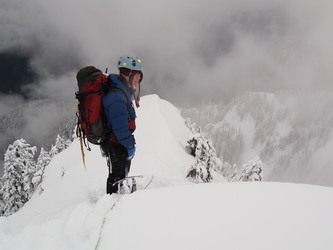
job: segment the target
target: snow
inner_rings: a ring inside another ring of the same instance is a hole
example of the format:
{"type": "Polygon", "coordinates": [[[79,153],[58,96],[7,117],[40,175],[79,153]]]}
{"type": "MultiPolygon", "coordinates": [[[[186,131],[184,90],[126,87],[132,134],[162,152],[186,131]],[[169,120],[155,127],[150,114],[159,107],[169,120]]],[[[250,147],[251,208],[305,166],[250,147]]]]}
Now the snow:
{"type": "Polygon", "coordinates": [[[217,182],[208,184],[193,184],[185,179],[187,171],[195,159],[185,152],[186,139],[191,135],[177,109],[169,103],[154,95],[142,97],[141,106],[137,111],[138,118],[136,135],[137,145],[137,153],[132,163],[130,175],[143,174],[144,179],[138,179],[140,190],[132,194],[110,196],[105,194],[105,185],[107,174],[106,160],[101,157],[99,148],[93,145],[91,152],[86,151],[87,170],[84,169],[78,140],[74,140],[70,147],[54,157],[46,169],[42,185],[45,191],[41,194],[35,193],[29,202],[14,215],[0,218],[0,249],[11,250],[66,249],[97,249],[101,250],[112,249],[148,250],[153,249],[275,249],[333,249],[333,241],[331,237],[333,228],[333,189],[321,186],[266,182],[236,183],[217,182]],[[147,189],[142,188],[149,184],[147,189]]]}
{"type": "Polygon", "coordinates": [[[310,186],[273,183],[227,183],[221,184],[215,183],[192,186],[152,189],[124,197],[108,216],[108,220],[103,233],[100,249],[107,249],[110,245],[117,249],[254,249],[332,249],[333,243],[331,237],[333,222],[332,218],[324,218],[323,215],[329,215],[332,208],[332,190],[323,188],[310,186]],[[122,237],[127,234],[127,238],[122,237]]]}

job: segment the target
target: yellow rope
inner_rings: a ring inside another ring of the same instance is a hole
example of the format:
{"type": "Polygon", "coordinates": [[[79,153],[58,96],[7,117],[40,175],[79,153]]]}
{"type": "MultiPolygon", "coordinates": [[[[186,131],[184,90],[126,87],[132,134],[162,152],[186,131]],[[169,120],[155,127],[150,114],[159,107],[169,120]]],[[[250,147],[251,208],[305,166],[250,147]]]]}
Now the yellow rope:
{"type": "Polygon", "coordinates": [[[80,145],[81,149],[82,159],[85,170],[87,170],[85,161],[85,157],[83,144],[83,140],[81,134],[80,135],[80,145]]]}
{"type": "MultiPolygon", "coordinates": [[[[82,133],[81,134],[82,129],[80,121],[78,124],[79,128],[78,126],[79,132],[80,144],[82,159],[85,170],[87,171],[85,160],[85,156],[83,144],[82,133]]],[[[79,115],[79,106],[80,102],[78,100],[77,107],[77,112],[79,115]]]]}

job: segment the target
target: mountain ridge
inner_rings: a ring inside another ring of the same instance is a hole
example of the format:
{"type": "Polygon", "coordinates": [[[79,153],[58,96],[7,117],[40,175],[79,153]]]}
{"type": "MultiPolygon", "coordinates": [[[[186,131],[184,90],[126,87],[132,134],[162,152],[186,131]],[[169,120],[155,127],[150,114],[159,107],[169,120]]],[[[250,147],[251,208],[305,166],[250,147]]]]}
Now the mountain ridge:
{"type": "Polygon", "coordinates": [[[86,152],[87,170],[82,166],[79,142],[76,137],[69,147],[54,157],[46,169],[42,185],[45,192],[40,194],[36,192],[28,202],[16,213],[8,217],[0,217],[0,243],[5,250],[72,249],[135,249],[139,250],[180,248],[185,249],[247,249],[327,249],[332,249],[331,229],[333,225],[333,219],[330,215],[333,208],[333,188],[309,185],[256,182],[246,183],[227,183],[222,179],[212,178],[216,183],[196,184],[186,179],[186,173],[195,159],[185,151],[186,139],[191,134],[179,112],[173,105],[152,94],[143,98],[138,113],[138,125],[136,133],[138,150],[131,167],[130,175],[142,174],[148,178],[154,176],[147,189],[142,188],[133,194],[117,195],[105,195],[105,185],[107,174],[106,160],[101,156],[98,146],[91,145],[92,151],[86,152]]]}

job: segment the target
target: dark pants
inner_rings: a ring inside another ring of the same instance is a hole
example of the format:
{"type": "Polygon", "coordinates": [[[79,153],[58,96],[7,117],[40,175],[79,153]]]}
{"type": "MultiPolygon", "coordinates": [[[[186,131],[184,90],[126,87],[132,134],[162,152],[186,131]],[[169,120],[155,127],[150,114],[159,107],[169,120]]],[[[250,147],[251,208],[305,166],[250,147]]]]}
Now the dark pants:
{"type": "Polygon", "coordinates": [[[116,193],[118,190],[118,185],[113,185],[115,182],[126,177],[127,177],[128,173],[130,169],[131,162],[130,160],[126,160],[127,156],[127,149],[119,143],[113,143],[109,141],[101,145],[101,148],[108,160],[109,175],[107,179],[106,190],[108,194],[116,193]]]}

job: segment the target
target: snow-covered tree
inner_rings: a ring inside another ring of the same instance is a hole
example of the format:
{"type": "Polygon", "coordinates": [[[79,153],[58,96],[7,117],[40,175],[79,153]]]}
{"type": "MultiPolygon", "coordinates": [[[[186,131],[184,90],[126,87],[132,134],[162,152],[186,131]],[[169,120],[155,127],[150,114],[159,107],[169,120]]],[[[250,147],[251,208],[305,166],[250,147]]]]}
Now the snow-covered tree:
{"type": "Polygon", "coordinates": [[[190,154],[195,157],[196,161],[191,167],[186,177],[196,182],[210,182],[212,179],[211,170],[215,169],[216,165],[220,163],[219,159],[217,159],[215,150],[212,145],[210,141],[206,140],[200,133],[196,133],[188,142],[187,149],[190,154]]]}
{"type": "Polygon", "coordinates": [[[4,164],[4,168],[3,183],[2,191],[4,206],[4,215],[8,216],[17,211],[28,201],[30,197],[34,190],[32,183],[32,179],[35,171],[35,167],[34,156],[36,152],[36,147],[32,147],[23,139],[19,139],[9,146],[5,154],[4,164]]]}
{"type": "Polygon", "coordinates": [[[216,151],[211,141],[204,138],[204,137],[201,133],[201,128],[195,129],[195,123],[192,123],[190,118],[185,120],[185,125],[189,128],[193,135],[187,142],[186,150],[193,156],[194,156],[196,160],[189,170],[186,177],[195,182],[210,182],[213,178],[211,174],[212,169],[218,173],[222,174],[221,170],[223,166],[222,162],[217,156],[216,151]]]}
{"type": "Polygon", "coordinates": [[[36,172],[32,180],[33,186],[34,184],[35,190],[38,186],[40,187],[40,191],[38,192],[42,193],[43,192],[43,188],[40,186],[39,186],[42,182],[44,174],[45,168],[49,163],[51,160],[51,158],[49,152],[45,151],[44,148],[41,148],[40,154],[37,161],[36,168],[36,172]]]}
{"type": "Polygon", "coordinates": [[[50,151],[50,154],[51,158],[57,154],[61,152],[67,148],[70,145],[71,141],[67,140],[63,137],[62,137],[58,134],[57,136],[55,145],[53,145],[50,151]]]}
{"type": "Polygon", "coordinates": [[[238,181],[262,181],[263,179],[262,162],[258,157],[252,160],[251,160],[247,163],[242,165],[242,171],[239,177],[238,176],[238,181]]]}

